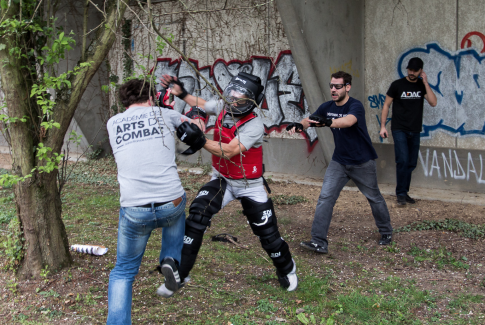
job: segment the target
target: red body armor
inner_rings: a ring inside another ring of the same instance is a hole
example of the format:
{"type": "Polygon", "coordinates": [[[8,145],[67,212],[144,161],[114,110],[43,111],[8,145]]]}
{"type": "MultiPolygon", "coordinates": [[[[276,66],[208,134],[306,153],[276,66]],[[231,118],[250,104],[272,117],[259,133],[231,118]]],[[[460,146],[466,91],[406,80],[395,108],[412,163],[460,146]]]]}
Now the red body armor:
{"type": "MultiPolygon", "coordinates": [[[[246,179],[255,179],[263,176],[263,156],[262,145],[258,148],[253,147],[243,153],[242,160],[242,166],[244,169],[244,175],[241,166],[241,154],[236,155],[229,160],[213,155],[212,158],[212,166],[221,174],[225,177],[231,179],[243,179],[245,175],[246,179]]],[[[226,144],[236,137],[236,131],[245,123],[257,117],[256,113],[251,113],[240,119],[233,127],[229,128],[222,126],[222,121],[227,111],[223,110],[218,117],[214,131],[214,141],[220,142],[226,144]]]]}

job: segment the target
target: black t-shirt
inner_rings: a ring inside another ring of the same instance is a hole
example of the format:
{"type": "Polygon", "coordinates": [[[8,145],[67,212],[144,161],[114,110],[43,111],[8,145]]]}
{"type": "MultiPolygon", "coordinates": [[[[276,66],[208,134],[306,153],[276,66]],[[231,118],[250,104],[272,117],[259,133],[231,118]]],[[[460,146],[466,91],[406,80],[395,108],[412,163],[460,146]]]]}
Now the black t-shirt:
{"type": "Polygon", "coordinates": [[[422,128],[424,97],[426,94],[426,89],[422,80],[420,79],[413,83],[409,81],[404,77],[393,82],[390,86],[387,95],[393,99],[392,111],[391,130],[400,130],[412,132],[421,132],[422,128]]]}
{"type": "Polygon", "coordinates": [[[349,128],[331,128],[334,137],[335,147],[332,160],[344,165],[360,165],[372,159],[377,159],[377,155],[373,147],[367,130],[365,116],[365,110],[361,102],[351,97],[344,106],[338,106],[332,101],[325,102],[318,108],[315,114],[326,118],[335,119],[349,115],[353,115],[357,118],[357,122],[349,128]]]}

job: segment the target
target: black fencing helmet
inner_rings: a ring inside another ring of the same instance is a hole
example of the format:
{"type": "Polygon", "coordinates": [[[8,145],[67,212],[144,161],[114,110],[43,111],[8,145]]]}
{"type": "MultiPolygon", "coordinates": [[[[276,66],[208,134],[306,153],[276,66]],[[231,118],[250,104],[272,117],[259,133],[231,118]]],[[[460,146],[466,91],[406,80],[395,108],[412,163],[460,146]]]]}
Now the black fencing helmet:
{"type": "Polygon", "coordinates": [[[223,96],[226,102],[224,107],[226,111],[236,117],[244,116],[253,111],[256,106],[261,104],[264,97],[263,91],[265,87],[261,85],[261,80],[259,77],[243,72],[239,72],[238,75],[233,77],[228,85],[223,92],[223,96]]]}

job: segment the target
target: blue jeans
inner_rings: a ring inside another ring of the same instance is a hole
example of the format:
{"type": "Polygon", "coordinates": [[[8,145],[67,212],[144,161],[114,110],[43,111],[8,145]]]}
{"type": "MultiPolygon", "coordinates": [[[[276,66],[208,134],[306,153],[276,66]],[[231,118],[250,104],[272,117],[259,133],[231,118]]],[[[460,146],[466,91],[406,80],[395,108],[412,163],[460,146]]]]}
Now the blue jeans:
{"type": "Polygon", "coordinates": [[[117,255],[117,262],[109,277],[108,300],[108,315],[107,324],[131,324],[132,286],[135,277],[138,273],[142,258],[144,254],[147,242],[153,229],[163,227],[160,257],[160,262],[166,257],[171,257],[180,263],[185,227],[185,216],[186,194],[176,208],[172,202],[161,206],[148,208],[136,207],[121,207],[119,217],[117,255]]]}
{"type": "Polygon", "coordinates": [[[396,169],[396,196],[405,196],[409,192],[412,173],[416,167],[419,153],[420,141],[420,133],[416,132],[411,132],[399,130],[394,130],[392,133],[394,142],[396,169]]]}
{"type": "Polygon", "coordinates": [[[389,212],[385,200],[379,191],[377,180],[376,163],[374,159],[360,165],[343,165],[332,160],[329,165],[326,171],[320,195],[318,199],[311,231],[312,241],[324,247],[328,246],[327,236],[333,212],[333,209],[341,191],[351,178],[362,193],[367,199],[370,205],[375,222],[380,234],[392,234],[393,230],[391,225],[389,212]]]}

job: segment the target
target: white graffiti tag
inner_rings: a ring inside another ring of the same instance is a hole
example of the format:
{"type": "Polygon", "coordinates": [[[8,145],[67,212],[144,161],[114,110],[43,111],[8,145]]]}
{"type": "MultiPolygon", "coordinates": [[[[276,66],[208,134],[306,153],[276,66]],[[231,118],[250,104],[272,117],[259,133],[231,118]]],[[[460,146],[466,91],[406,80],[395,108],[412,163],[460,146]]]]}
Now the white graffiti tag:
{"type": "MultiPolygon", "coordinates": [[[[213,65],[200,68],[198,72],[214,86],[222,90],[229,84],[230,80],[240,72],[250,73],[259,77],[264,87],[265,98],[262,103],[259,115],[263,120],[266,130],[277,130],[292,122],[297,122],[310,115],[310,113],[301,82],[291,51],[281,51],[276,60],[270,57],[253,57],[246,61],[236,60],[226,61],[218,59],[213,65]]],[[[168,58],[159,58],[153,74],[158,78],[165,74],[176,76],[182,81],[187,92],[207,100],[214,99],[214,95],[203,79],[197,76],[187,62],[168,58]]],[[[175,110],[182,113],[190,109],[189,105],[179,98],[175,98],[175,110]]],[[[314,127],[305,131],[307,141],[312,144],[318,139],[314,127]]],[[[211,117],[207,124],[208,128],[214,127],[216,121],[215,117],[211,117]]],[[[189,59],[196,68],[199,64],[197,60],[189,59]]],[[[156,91],[162,92],[161,84],[156,84],[156,91]]]]}

